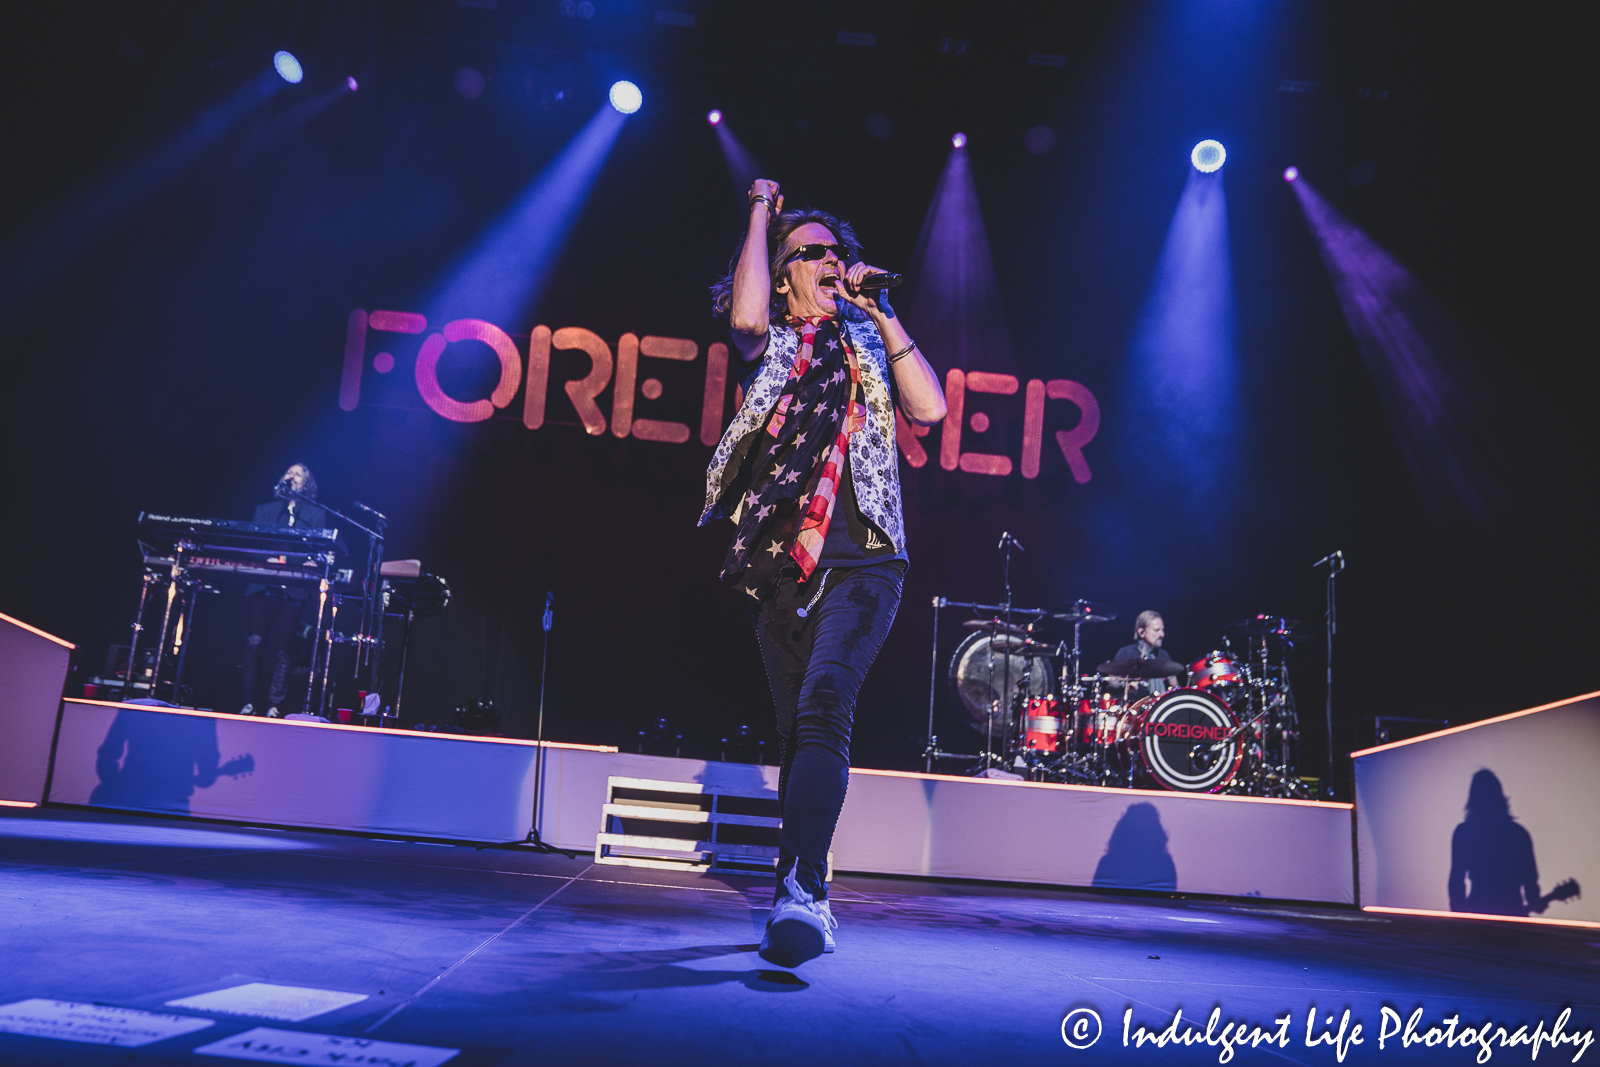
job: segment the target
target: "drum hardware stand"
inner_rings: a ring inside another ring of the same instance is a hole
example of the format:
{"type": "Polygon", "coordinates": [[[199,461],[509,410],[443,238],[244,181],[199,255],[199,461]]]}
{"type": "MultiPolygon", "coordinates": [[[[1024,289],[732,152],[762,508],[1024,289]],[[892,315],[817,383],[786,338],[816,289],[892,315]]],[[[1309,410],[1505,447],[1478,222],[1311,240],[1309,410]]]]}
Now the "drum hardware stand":
{"type": "MultiPolygon", "coordinates": [[[[1049,615],[1048,609],[1016,608],[1008,604],[989,604],[974,602],[958,602],[936,595],[932,600],[934,619],[931,659],[929,711],[927,741],[923,753],[927,773],[932,773],[935,760],[953,760],[969,762],[997,760],[990,743],[983,754],[941,751],[938,747],[938,739],[934,732],[934,719],[937,697],[940,659],[939,655],[938,616],[941,608],[959,608],[982,614],[1030,615],[1042,618],[1049,615]]],[[[990,722],[986,727],[986,738],[992,737],[992,708],[990,722]]],[[[980,770],[992,764],[983,762],[980,770]]]]}
{"type": "Polygon", "coordinates": [[[1324,792],[1328,799],[1333,799],[1333,771],[1334,767],[1333,746],[1333,653],[1334,637],[1337,627],[1336,604],[1336,577],[1346,567],[1342,550],[1336,550],[1315,563],[1314,567],[1327,566],[1325,626],[1326,634],[1326,657],[1325,736],[1326,746],[1324,792]]]}
{"type": "MultiPolygon", "coordinates": [[[[980,775],[994,767],[1004,765],[1004,758],[995,756],[994,747],[994,721],[1006,703],[1018,704],[1011,683],[1011,650],[1006,648],[1003,655],[1002,687],[992,700],[991,713],[987,716],[985,747],[978,771],[980,775]]],[[[1003,593],[1000,615],[1007,627],[1012,626],[1012,613],[1013,595],[1009,577],[1012,548],[1025,552],[1025,548],[1007,531],[1003,531],[997,547],[1001,563],[1003,593]]],[[[1026,714],[1026,683],[1032,668],[1031,659],[1025,659],[1023,684],[1024,696],[1019,707],[1014,708],[1019,714],[1019,726],[1025,726],[1020,717],[1026,714]]],[[[994,656],[997,640],[989,643],[990,663],[990,679],[994,677],[994,656]]]]}
{"type": "Polygon", "coordinates": [[[540,832],[540,819],[542,804],[542,771],[545,760],[545,750],[543,735],[545,697],[548,661],[549,637],[553,624],[553,591],[547,591],[542,619],[543,643],[536,735],[534,802],[531,827],[525,840],[518,844],[525,844],[542,853],[563,855],[570,859],[576,859],[576,853],[543,841],[540,832]]]}

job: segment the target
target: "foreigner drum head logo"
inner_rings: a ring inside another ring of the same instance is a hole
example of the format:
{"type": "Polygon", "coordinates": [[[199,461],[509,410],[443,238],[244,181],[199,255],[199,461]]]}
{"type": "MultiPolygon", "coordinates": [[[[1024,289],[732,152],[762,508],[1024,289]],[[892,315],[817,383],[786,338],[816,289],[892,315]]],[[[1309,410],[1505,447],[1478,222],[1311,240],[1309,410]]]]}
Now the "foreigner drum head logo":
{"type": "Polygon", "coordinates": [[[1242,751],[1237,738],[1234,718],[1225,703],[1205,692],[1191,689],[1176,689],[1155,698],[1144,714],[1138,728],[1140,743],[1146,764],[1155,778],[1168,788],[1184,791],[1209,791],[1230,779],[1241,759],[1242,751]]]}

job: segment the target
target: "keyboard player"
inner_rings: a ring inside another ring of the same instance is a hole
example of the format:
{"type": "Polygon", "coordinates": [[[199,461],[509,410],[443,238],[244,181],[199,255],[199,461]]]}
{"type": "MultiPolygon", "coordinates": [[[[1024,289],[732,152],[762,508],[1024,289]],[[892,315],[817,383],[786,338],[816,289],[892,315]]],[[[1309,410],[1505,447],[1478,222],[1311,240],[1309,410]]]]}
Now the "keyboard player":
{"type": "MultiPolygon", "coordinates": [[[[247,587],[248,625],[243,664],[244,701],[240,713],[247,716],[262,713],[269,717],[280,717],[286,699],[294,633],[311,590],[303,587],[252,584],[247,587]],[[262,690],[263,667],[271,671],[265,694],[262,690]]],[[[317,482],[307,466],[297,462],[287,469],[275,489],[275,499],[256,506],[253,521],[259,524],[320,528],[327,527],[327,512],[318,505],[279,494],[285,487],[313,500],[317,494],[317,482]]]]}

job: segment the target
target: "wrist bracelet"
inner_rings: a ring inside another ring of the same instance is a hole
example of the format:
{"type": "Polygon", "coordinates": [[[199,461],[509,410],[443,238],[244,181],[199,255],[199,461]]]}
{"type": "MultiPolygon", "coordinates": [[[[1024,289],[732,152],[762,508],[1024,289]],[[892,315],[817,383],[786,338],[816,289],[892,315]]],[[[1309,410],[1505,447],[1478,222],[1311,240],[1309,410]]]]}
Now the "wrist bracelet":
{"type": "Polygon", "coordinates": [[[766,204],[770,215],[773,208],[773,203],[770,199],[763,195],[758,195],[749,199],[749,205],[752,209],[756,203],[759,202],[766,204]]]}
{"type": "Polygon", "coordinates": [[[903,358],[918,348],[916,341],[912,341],[907,347],[887,357],[887,362],[892,364],[903,358]]]}

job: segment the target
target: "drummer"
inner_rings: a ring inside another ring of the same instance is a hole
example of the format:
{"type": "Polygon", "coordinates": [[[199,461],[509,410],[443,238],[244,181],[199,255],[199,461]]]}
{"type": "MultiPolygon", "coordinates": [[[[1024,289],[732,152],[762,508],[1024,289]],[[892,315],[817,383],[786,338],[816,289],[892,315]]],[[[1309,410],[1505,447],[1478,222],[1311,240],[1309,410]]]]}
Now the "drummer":
{"type": "MultiPolygon", "coordinates": [[[[1136,617],[1135,642],[1118,650],[1114,659],[1119,660],[1133,659],[1146,660],[1152,659],[1170,661],[1172,657],[1162,646],[1164,638],[1164,622],[1159,613],[1153,610],[1144,610],[1136,617]]],[[[1136,680],[1114,678],[1108,679],[1115,685],[1127,685],[1130,698],[1162,693],[1175,685],[1173,677],[1136,680]]]]}

